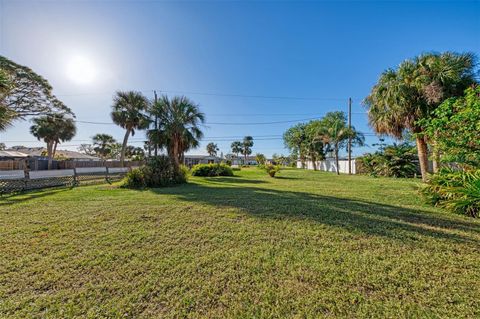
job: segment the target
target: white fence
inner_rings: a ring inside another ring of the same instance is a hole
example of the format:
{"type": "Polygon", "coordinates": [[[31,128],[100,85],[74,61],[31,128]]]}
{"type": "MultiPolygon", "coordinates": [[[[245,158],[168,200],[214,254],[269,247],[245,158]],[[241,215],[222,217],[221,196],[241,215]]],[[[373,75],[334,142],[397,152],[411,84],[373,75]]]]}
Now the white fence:
{"type": "MultiPolygon", "coordinates": [[[[316,161],[316,168],[321,171],[336,172],[337,166],[335,160],[329,158],[322,161],[316,161]]],[[[348,160],[341,159],[343,160],[339,160],[339,172],[348,174],[348,160]]],[[[356,166],[355,159],[351,159],[351,173],[356,175],[356,166]]],[[[312,161],[305,161],[305,169],[313,170],[314,168],[312,161]]],[[[297,160],[297,168],[303,168],[301,162],[297,160]]]]}
{"type": "Polygon", "coordinates": [[[80,168],[66,169],[29,171],[23,170],[0,171],[0,194],[9,193],[42,188],[61,186],[73,186],[85,184],[108,182],[117,181],[124,177],[132,168],[127,167],[78,167],[80,168]]]}

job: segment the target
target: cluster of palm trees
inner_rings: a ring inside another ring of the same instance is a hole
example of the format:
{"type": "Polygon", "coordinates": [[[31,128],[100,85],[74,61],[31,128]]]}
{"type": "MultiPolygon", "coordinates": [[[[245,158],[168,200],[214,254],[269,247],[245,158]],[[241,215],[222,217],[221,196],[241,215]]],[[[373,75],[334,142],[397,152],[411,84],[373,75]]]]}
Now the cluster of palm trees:
{"type": "Polygon", "coordinates": [[[150,101],[140,92],[131,91],[129,92],[117,92],[114,98],[111,115],[113,122],[125,129],[125,133],[123,141],[120,160],[123,166],[129,136],[134,135],[136,130],[147,130],[148,146],[154,148],[156,156],[158,150],[164,149],[172,160],[175,168],[178,168],[183,161],[185,152],[198,146],[200,139],[204,136],[200,127],[204,122],[206,116],[199,110],[199,106],[185,96],[177,96],[170,98],[165,95],[154,101],[150,101]]]}
{"type": "Polygon", "coordinates": [[[375,131],[382,135],[387,135],[400,139],[406,131],[412,133],[415,137],[422,178],[425,182],[428,171],[428,159],[430,153],[433,163],[434,173],[438,170],[441,154],[435,149],[435,139],[428,140],[424,133],[424,129],[421,124],[421,120],[431,118],[433,112],[442,102],[451,97],[461,96],[466,88],[476,83],[475,69],[476,65],[476,55],[468,53],[462,54],[448,52],[444,53],[428,53],[403,62],[396,68],[387,69],[381,76],[364,103],[368,110],[369,122],[375,131]]]}
{"type": "Polygon", "coordinates": [[[307,123],[300,123],[290,128],[285,132],[283,137],[285,146],[290,149],[293,154],[297,155],[301,162],[304,168],[306,161],[311,161],[314,169],[317,170],[316,162],[325,158],[326,153],[332,153],[336,161],[337,173],[339,175],[339,151],[347,146],[347,144],[350,140],[352,145],[357,145],[362,146],[364,143],[364,136],[353,127],[348,125],[345,113],[337,111],[328,113],[322,118],[318,120],[313,120],[307,123]]]}
{"type": "MultiPolygon", "coordinates": [[[[139,156],[144,154],[142,149],[128,145],[128,139],[139,130],[147,130],[147,145],[154,147],[156,151],[165,149],[177,169],[183,161],[184,153],[190,149],[198,146],[199,142],[203,135],[200,126],[204,121],[204,114],[200,112],[199,107],[194,102],[183,96],[177,96],[170,99],[166,96],[162,96],[159,100],[153,102],[148,100],[142,93],[133,91],[119,91],[114,95],[111,114],[112,121],[124,129],[125,133],[120,149],[120,161],[123,166],[126,154],[132,156],[139,156]]],[[[45,141],[47,145],[47,155],[50,161],[55,157],[56,148],[59,143],[71,140],[75,136],[76,130],[74,119],[61,114],[48,114],[32,120],[31,132],[34,136],[45,141]]],[[[111,135],[100,133],[92,137],[92,144],[82,144],[79,149],[85,153],[92,155],[97,155],[104,159],[113,157],[120,145],[111,135]]]]}
{"type": "Polygon", "coordinates": [[[252,148],[254,144],[252,136],[245,136],[242,141],[236,141],[232,142],[231,146],[231,150],[233,154],[235,154],[237,158],[239,158],[239,154],[242,154],[244,157],[244,164],[248,163],[247,162],[247,157],[252,154],[252,148]]]}

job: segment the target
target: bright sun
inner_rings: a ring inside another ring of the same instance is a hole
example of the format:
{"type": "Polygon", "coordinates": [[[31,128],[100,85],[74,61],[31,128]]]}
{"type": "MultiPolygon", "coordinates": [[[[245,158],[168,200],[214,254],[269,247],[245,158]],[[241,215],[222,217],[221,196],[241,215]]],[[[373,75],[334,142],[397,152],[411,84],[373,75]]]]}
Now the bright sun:
{"type": "Polygon", "coordinates": [[[83,56],[73,56],[68,62],[66,71],[69,78],[73,81],[79,84],[86,84],[91,83],[95,79],[96,71],[94,66],[91,61],[87,58],[83,56]]]}

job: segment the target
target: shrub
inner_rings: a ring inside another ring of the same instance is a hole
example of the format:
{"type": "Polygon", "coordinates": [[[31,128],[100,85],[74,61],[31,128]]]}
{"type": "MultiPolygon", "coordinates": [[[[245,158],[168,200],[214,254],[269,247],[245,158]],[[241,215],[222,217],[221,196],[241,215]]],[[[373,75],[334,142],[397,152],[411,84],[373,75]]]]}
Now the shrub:
{"type": "Polygon", "coordinates": [[[464,171],[455,171],[451,169],[445,168],[438,173],[430,177],[428,183],[421,188],[420,192],[430,203],[436,206],[444,207],[454,212],[465,214],[472,217],[479,217],[480,211],[480,170],[468,172],[464,171]]]}
{"type": "Polygon", "coordinates": [[[219,176],[234,176],[233,171],[231,167],[225,164],[198,164],[194,166],[193,166],[191,170],[191,175],[194,176],[202,176],[206,177],[219,176]]]}
{"type": "Polygon", "coordinates": [[[403,144],[388,146],[383,150],[372,154],[365,154],[364,156],[357,158],[358,165],[357,169],[360,174],[366,174],[374,176],[401,177],[414,177],[418,170],[416,162],[418,162],[414,147],[409,144],[405,143],[403,144]]]}
{"type": "Polygon", "coordinates": [[[188,170],[184,167],[176,168],[175,167],[169,157],[165,156],[157,156],[149,159],[145,165],[137,169],[134,169],[127,174],[123,181],[122,186],[128,188],[162,187],[167,186],[184,183],[187,181],[188,170]]]}
{"type": "Polygon", "coordinates": [[[270,177],[275,177],[276,173],[280,171],[280,167],[279,165],[267,164],[265,165],[264,166],[264,170],[268,173],[270,177]]]}

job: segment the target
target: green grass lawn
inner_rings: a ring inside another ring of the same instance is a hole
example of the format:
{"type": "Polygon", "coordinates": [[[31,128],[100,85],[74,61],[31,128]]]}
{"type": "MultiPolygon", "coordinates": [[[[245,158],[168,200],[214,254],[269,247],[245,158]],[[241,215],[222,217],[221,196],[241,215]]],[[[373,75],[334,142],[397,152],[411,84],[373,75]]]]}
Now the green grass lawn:
{"type": "Polygon", "coordinates": [[[41,191],[0,198],[0,317],[29,318],[114,318],[118,317],[145,318],[157,317],[166,318],[283,318],[354,317],[401,318],[408,317],[451,318],[480,317],[480,222],[424,205],[415,193],[418,181],[354,176],[339,176],[329,173],[294,170],[284,170],[274,180],[255,168],[236,172],[237,177],[191,178],[189,185],[143,191],[127,190],[105,185],[41,191]]]}

